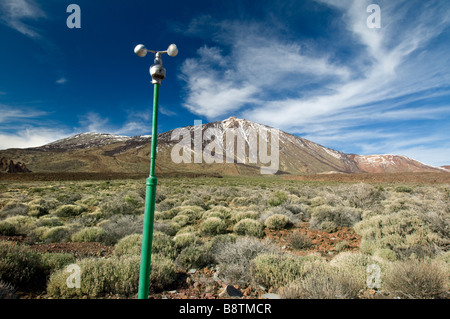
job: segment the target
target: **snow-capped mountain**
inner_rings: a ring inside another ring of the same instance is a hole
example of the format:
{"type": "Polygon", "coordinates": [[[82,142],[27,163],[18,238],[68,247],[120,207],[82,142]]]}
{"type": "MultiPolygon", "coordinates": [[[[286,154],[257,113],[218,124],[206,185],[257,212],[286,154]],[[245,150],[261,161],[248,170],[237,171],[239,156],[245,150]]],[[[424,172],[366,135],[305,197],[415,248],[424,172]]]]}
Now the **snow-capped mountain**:
{"type": "MultiPolygon", "coordinates": [[[[260,167],[266,167],[268,162],[261,157],[264,153],[251,153],[252,147],[264,145],[267,156],[272,155],[272,148],[278,152],[277,173],[283,174],[326,173],[331,172],[350,173],[441,172],[445,169],[426,165],[404,156],[394,155],[362,155],[348,154],[322,146],[306,139],[251,121],[231,117],[224,120],[193,126],[188,126],[158,134],[158,153],[156,165],[157,172],[204,172],[235,175],[260,174],[260,167]],[[212,163],[205,160],[205,154],[211,154],[215,159],[212,163]],[[186,154],[182,161],[173,159],[181,154],[186,154]],[[180,147],[180,141],[184,139],[183,147],[180,147]],[[277,140],[271,139],[275,135],[279,136],[277,140]],[[227,135],[231,132],[232,139],[227,135]],[[235,152],[229,152],[230,147],[235,152]],[[236,151],[240,146],[241,152],[236,151]]],[[[0,155],[24,163],[34,172],[116,172],[143,173],[148,172],[150,157],[150,146],[151,136],[147,135],[130,137],[111,134],[91,133],[83,133],[59,140],[40,147],[24,149],[12,149],[0,151],[0,155]]]]}
{"type": "Polygon", "coordinates": [[[97,147],[119,142],[125,142],[131,139],[131,137],[111,134],[107,134],[91,132],[82,133],[47,144],[39,148],[47,150],[58,150],[56,149],[67,150],[85,148],[97,147]]]}

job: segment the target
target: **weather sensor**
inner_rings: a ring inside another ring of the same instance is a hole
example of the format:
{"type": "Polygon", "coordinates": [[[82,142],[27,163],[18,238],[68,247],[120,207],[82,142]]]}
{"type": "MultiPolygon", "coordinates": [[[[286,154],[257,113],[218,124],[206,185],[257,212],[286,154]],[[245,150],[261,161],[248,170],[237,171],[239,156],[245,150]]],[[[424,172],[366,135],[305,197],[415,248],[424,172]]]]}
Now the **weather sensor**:
{"type": "Polygon", "coordinates": [[[165,53],[174,58],[178,53],[178,49],[175,44],[171,44],[166,51],[157,51],[149,50],[142,44],[140,44],[135,47],[134,51],[137,56],[141,57],[145,57],[149,51],[150,52],[155,54],[155,58],[154,63],[150,68],[150,74],[152,78],[152,84],[161,84],[161,81],[166,77],[166,71],[163,65],[161,55],[165,53]]]}

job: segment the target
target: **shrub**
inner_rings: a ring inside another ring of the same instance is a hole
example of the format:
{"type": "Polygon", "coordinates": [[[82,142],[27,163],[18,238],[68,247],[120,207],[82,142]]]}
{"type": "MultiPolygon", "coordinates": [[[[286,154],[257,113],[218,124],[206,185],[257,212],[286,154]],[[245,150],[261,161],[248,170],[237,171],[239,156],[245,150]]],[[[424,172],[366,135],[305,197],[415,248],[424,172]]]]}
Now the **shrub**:
{"type": "Polygon", "coordinates": [[[72,231],[70,227],[66,226],[58,226],[47,229],[42,235],[42,240],[47,243],[62,242],[69,242],[72,234],[72,231]]]}
{"type": "Polygon", "coordinates": [[[172,222],[155,222],[154,225],[154,231],[158,231],[166,234],[170,236],[174,236],[181,228],[181,226],[176,223],[172,222]]]}
{"type": "Polygon", "coordinates": [[[286,239],[288,243],[292,246],[292,248],[300,250],[310,248],[313,244],[311,238],[307,235],[298,231],[295,231],[287,235],[286,239]]]}
{"type": "Polygon", "coordinates": [[[105,236],[105,232],[103,228],[99,227],[87,227],[73,234],[71,238],[73,242],[101,242],[105,236]]]}
{"type": "Polygon", "coordinates": [[[260,215],[258,212],[254,211],[240,211],[233,213],[231,217],[231,220],[236,223],[243,219],[249,218],[252,219],[258,219],[260,215]]]}
{"type": "Polygon", "coordinates": [[[333,222],[336,226],[347,227],[351,227],[357,222],[361,220],[361,212],[357,209],[352,208],[348,207],[334,207],[326,205],[322,205],[314,208],[312,213],[310,223],[310,227],[314,229],[314,228],[321,229],[323,222],[333,222]]]}
{"type": "Polygon", "coordinates": [[[288,284],[301,278],[309,271],[315,267],[315,265],[322,263],[322,259],[320,257],[312,255],[304,256],[297,256],[286,254],[261,254],[252,260],[251,265],[251,271],[256,281],[266,287],[270,287],[277,288],[288,285],[288,284]]]}
{"type": "Polygon", "coordinates": [[[28,211],[28,215],[34,217],[39,217],[45,215],[49,213],[49,211],[47,208],[40,205],[35,204],[33,205],[29,205],[28,211]]]}
{"type": "MultiPolygon", "coordinates": [[[[125,237],[120,240],[116,245],[113,252],[115,256],[132,255],[140,255],[141,251],[142,243],[142,235],[138,234],[134,234],[125,237]]],[[[152,246],[152,254],[159,254],[167,257],[172,259],[176,256],[177,252],[174,246],[173,242],[169,236],[163,233],[158,231],[154,231],[153,235],[152,246]]]]}
{"type": "Polygon", "coordinates": [[[7,282],[22,290],[29,291],[39,289],[45,286],[45,281],[47,273],[40,256],[37,252],[33,252],[29,247],[20,244],[8,242],[0,242],[0,280],[7,282]]]}
{"type": "Polygon", "coordinates": [[[337,269],[323,264],[313,269],[302,278],[296,282],[291,283],[287,286],[280,289],[280,296],[284,299],[340,299],[357,298],[360,290],[360,286],[355,281],[350,274],[344,273],[337,269]]]}
{"type": "Polygon", "coordinates": [[[116,245],[115,245],[113,253],[115,256],[134,255],[140,255],[141,251],[142,243],[142,235],[140,234],[134,234],[126,236],[124,238],[120,239],[116,245]]]}
{"type": "Polygon", "coordinates": [[[413,260],[395,262],[386,275],[384,280],[386,289],[392,293],[403,298],[416,299],[430,299],[443,297],[447,291],[446,282],[449,275],[449,268],[440,263],[427,260],[420,260],[417,259],[413,260]]]}
{"type": "Polygon", "coordinates": [[[415,214],[408,211],[402,211],[397,213],[388,215],[377,215],[362,221],[355,225],[355,230],[362,238],[361,246],[360,248],[363,252],[372,253],[377,249],[390,249],[398,253],[400,257],[407,257],[415,251],[422,250],[435,245],[442,245],[444,241],[438,234],[432,232],[426,224],[415,214]]]}
{"type": "Polygon", "coordinates": [[[156,209],[159,211],[167,211],[179,205],[180,203],[178,199],[168,198],[167,198],[156,204],[156,209]]]}
{"type": "Polygon", "coordinates": [[[176,263],[186,268],[202,268],[207,266],[212,263],[213,258],[205,245],[194,245],[192,246],[188,246],[184,248],[176,258],[176,263]]]}
{"type": "Polygon", "coordinates": [[[282,204],[288,200],[288,194],[284,192],[278,191],[276,191],[273,195],[273,197],[267,201],[267,204],[270,206],[278,206],[282,204]]]}
{"type": "Polygon", "coordinates": [[[265,226],[270,229],[275,230],[279,230],[285,228],[289,223],[289,219],[287,216],[280,214],[274,214],[267,218],[265,222],[265,226]]]}
{"type": "Polygon", "coordinates": [[[177,254],[177,251],[172,240],[170,236],[164,233],[158,231],[154,231],[153,236],[152,252],[160,254],[167,257],[171,259],[174,259],[177,254]]]}
{"type": "Polygon", "coordinates": [[[177,224],[181,227],[183,227],[189,224],[190,220],[188,216],[184,215],[179,215],[172,218],[172,221],[177,224]]]}
{"type": "Polygon", "coordinates": [[[310,217],[308,211],[309,210],[307,205],[303,204],[288,204],[284,205],[284,208],[288,210],[293,214],[296,215],[300,215],[302,220],[303,220],[310,217]]]}
{"type": "MultiPolygon", "coordinates": [[[[56,272],[51,275],[47,288],[48,295],[55,298],[73,298],[85,296],[89,298],[97,298],[111,295],[128,296],[133,296],[137,293],[139,281],[140,258],[137,254],[133,256],[113,257],[108,259],[100,258],[86,258],[77,263],[81,270],[81,288],[68,288],[66,283],[67,279],[70,274],[63,269],[56,272]]],[[[152,268],[150,280],[150,286],[154,289],[161,289],[174,281],[176,276],[175,270],[171,261],[163,256],[158,255],[154,255],[152,259],[152,268]]]]}
{"type": "Polygon", "coordinates": [[[350,207],[365,209],[372,208],[384,199],[385,199],[385,195],[382,188],[373,186],[365,183],[359,183],[349,186],[342,186],[342,196],[348,200],[350,207]]]}
{"type": "Polygon", "coordinates": [[[260,222],[253,219],[252,219],[247,218],[240,221],[235,225],[234,224],[233,230],[236,234],[246,236],[252,236],[257,237],[259,238],[264,236],[263,226],[260,222]]]}
{"type": "Polygon", "coordinates": [[[406,186],[397,186],[395,189],[396,192],[401,193],[410,193],[414,190],[410,187],[406,186]]]}
{"type": "Polygon", "coordinates": [[[250,263],[257,255],[264,253],[275,253],[280,251],[278,249],[267,241],[259,241],[258,239],[251,237],[242,237],[236,238],[229,235],[222,235],[214,238],[211,249],[215,260],[219,265],[219,277],[224,280],[230,283],[235,284],[249,283],[252,279],[251,273],[249,271],[250,263]]]}
{"type": "Polygon", "coordinates": [[[179,251],[180,251],[189,246],[193,246],[201,243],[200,239],[193,233],[186,232],[188,233],[185,233],[177,234],[173,239],[174,243],[174,247],[179,251]]]}
{"type": "Polygon", "coordinates": [[[194,222],[200,219],[201,218],[204,211],[205,210],[201,207],[197,206],[181,206],[176,208],[178,212],[178,216],[182,215],[183,216],[187,216],[188,218],[188,222],[189,224],[194,222]]]}
{"type": "Polygon", "coordinates": [[[22,203],[13,201],[8,203],[1,209],[0,214],[0,218],[10,217],[15,216],[21,216],[26,215],[28,210],[28,206],[22,203]]]}
{"type": "Polygon", "coordinates": [[[335,268],[339,270],[342,274],[347,274],[351,276],[354,280],[354,284],[358,285],[359,289],[365,288],[367,283],[367,267],[374,264],[380,267],[381,271],[381,278],[383,281],[383,277],[386,272],[387,263],[384,261],[366,254],[359,252],[341,252],[332,259],[329,263],[330,266],[335,268]]]}
{"type": "Polygon", "coordinates": [[[107,218],[117,215],[138,215],[143,213],[143,209],[141,209],[140,203],[135,202],[129,198],[125,196],[119,196],[121,195],[113,197],[109,197],[103,200],[98,207],[99,211],[107,218]]]}
{"type": "Polygon", "coordinates": [[[36,227],[49,227],[62,226],[63,224],[63,222],[57,217],[52,217],[47,216],[40,218],[35,222],[36,227]]]}
{"type": "Polygon", "coordinates": [[[42,255],[41,253],[42,264],[48,269],[49,273],[51,273],[62,268],[67,265],[75,262],[75,258],[72,254],[68,253],[43,253],[42,255]]]}
{"type": "Polygon", "coordinates": [[[36,219],[32,217],[26,216],[21,216],[17,215],[19,216],[13,216],[6,219],[3,221],[10,224],[14,227],[16,236],[17,235],[27,235],[34,227],[35,229],[35,223],[36,219]]]}
{"type": "Polygon", "coordinates": [[[389,261],[395,261],[397,258],[396,253],[390,249],[378,249],[374,251],[374,256],[376,256],[384,260],[389,261]]]}
{"type": "Polygon", "coordinates": [[[11,236],[15,235],[16,234],[16,230],[13,224],[12,224],[7,221],[0,221],[0,235],[11,236]]]}
{"type": "Polygon", "coordinates": [[[217,217],[225,221],[226,220],[230,219],[232,214],[231,215],[231,210],[228,208],[218,206],[214,206],[211,210],[206,211],[203,215],[203,217],[204,219],[210,217],[217,217]]]}
{"type": "Polygon", "coordinates": [[[221,219],[217,217],[210,217],[201,223],[200,228],[200,232],[204,235],[208,235],[212,236],[225,233],[226,231],[226,223],[221,219]]]}
{"type": "Polygon", "coordinates": [[[98,225],[103,228],[104,232],[105,232],[103,240],[106,244],[115,244],[121,239],[129,235],[134,234],[141,234],[143,230],[143,219],[141,216],[129,215],[117,215],[106,221],[105,221],[98,225]]]}
{"type": "Polygon", "coordinates": [[[87,207],[85,206],[76,205],[72,204],[66,204],[68,205],[63,205],[58,208],[55,212],[56,216],[61,217],[73,217],[81,215],[83,212],[87,211],[87,207]]]}

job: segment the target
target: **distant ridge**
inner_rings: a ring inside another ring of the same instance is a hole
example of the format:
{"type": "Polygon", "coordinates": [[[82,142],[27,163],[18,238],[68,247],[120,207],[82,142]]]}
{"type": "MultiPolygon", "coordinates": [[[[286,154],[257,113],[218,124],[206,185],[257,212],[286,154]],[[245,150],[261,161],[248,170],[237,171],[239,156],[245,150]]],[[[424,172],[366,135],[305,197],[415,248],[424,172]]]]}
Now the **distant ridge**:
{"type": "MultiPolygon", "coordinates": [[[[0,156],[23,163],[31,170],[38,173],[65,172],[119,173],[142,174],[148,172],[150,157],[150,146],[151,136],[147,135],[130,137],[104,133],[87,132],[55,141],[40,147],[21,149],[14,148],[0,151],[0,156]]],[[[445,167],[439,168],[427,165],[405,156],[395,155],[364,155],[348,154],[328,148],[303,138],[284,132],[279,130],[279,165],[278,174],[302,174],[365,173],[438,172],[446,172],[445,167]]],[[[171,157],[172,148],[180,141],[171,139],[174,130],[158,134],[158,152],[156,164],[157,173],[173,174],[184,173],[194,174],[249,175],[260,175],[260,167],[266,166],[260,162],[250,163],[247,152],[244,158],[231,157],[232,163],[227,163],[224,156],[223,163],[174,163],[171,157]]],[[[216,128],[219,132],[234,128],[240,138],[245,141],[247,149],[250,134],[252,130],[267,131],[271,127],[247,120],[229,116],[226,120],[202,124],[202,133],[209,128],[216,128]]],[[[194,138],[194,125],[182,128],[194,138]]],[[[217,141],[221,146],[225,145],[225,136],[219,136],[217,141]]],[[[210,141],[203,141],[202,152],[205,147],[210,141]]],[[[192,157],[196,150],[191,149],[192,157]]]]}

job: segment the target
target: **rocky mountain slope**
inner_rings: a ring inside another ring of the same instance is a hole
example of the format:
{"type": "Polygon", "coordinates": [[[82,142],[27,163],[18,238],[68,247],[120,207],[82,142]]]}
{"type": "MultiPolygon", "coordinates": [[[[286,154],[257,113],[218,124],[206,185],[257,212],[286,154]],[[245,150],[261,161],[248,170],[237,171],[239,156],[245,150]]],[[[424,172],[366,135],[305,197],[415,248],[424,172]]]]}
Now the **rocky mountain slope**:
{"type": "Polygon", "coordinates": [[[361,170],[365,172],[372,173],[385,173],[408,172],[417,172],[434,171],[438,171],[442,168],[431,167],[418,161],[412,159],[405,156],[393,155],[389,154],[377,155],[358,155],[350,154],[349,157],[353,159],[361,170]]]}
{"type": "MultiPolygon", "coordinates": [[[[389,155],[362,155],[346,154],[320,145],[297,136],[246,120],[232,117],[225,120],[194,126],[189,126],[158,134],[158,151],[156,170],[160,173],[186,172],[195,173],[216,173],[226,175],[255,175],[261,173],[261,168],[276,164],[277,174],[327,173],[332,172],[350,173],[417,172],[437,172],[443,169],[428,166],[403,156],[389,155]],[[276,156],[272,151],[278,150],[278,160],[275,164],[276,156]],[[275,137],[278,133],[278,144],[275,137]],[[239,154],[238,149],[243,150],[239,154]]],[[[11,149],[0,151],[0,155],[25,163],[34,172],[94,172],[147,173],[149,168],[151,136],[138,136],[132,137],[95,133],[83,133],[39,147],[23,149],[11,149]]]]}

